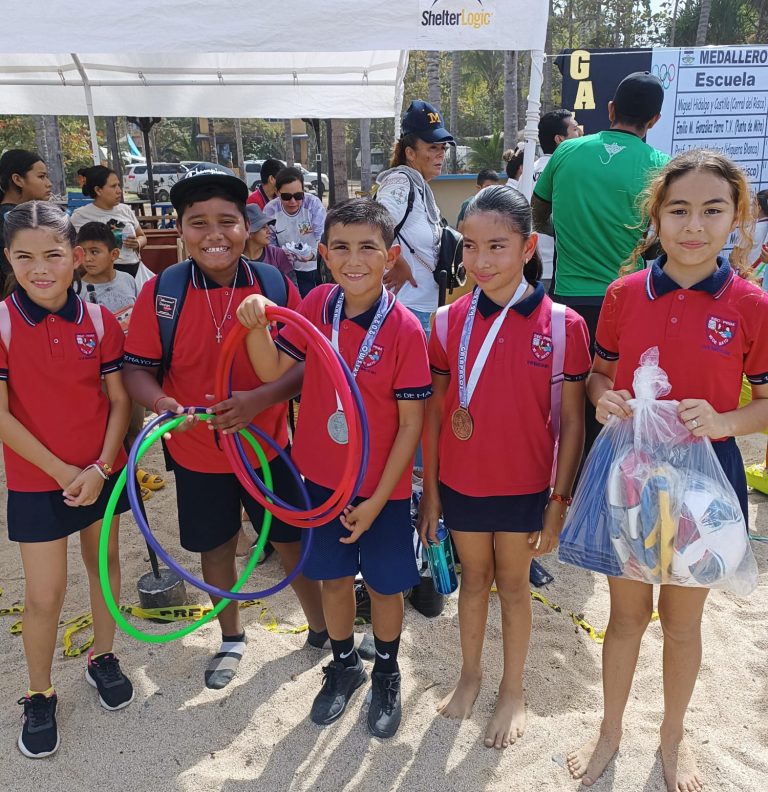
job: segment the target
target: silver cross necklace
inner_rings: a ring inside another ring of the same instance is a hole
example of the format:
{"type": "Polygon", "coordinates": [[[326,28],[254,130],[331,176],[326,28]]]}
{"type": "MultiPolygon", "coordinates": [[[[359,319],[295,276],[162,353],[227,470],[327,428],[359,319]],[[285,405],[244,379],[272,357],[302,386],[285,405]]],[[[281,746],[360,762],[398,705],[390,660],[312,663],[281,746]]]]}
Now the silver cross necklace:
{"type": "Polygon", "coordinates": [[[216,340],[218,344],[221,344],[223,336],[222,331],[232,304],[239,268],[239,261],[236,269],[228,303],[223,315],[221,323],[217,323],[210,298],[207,286],[207,279],[203,272],[203,280],[206,297],[209,309],[216,332],[216,340]]]}

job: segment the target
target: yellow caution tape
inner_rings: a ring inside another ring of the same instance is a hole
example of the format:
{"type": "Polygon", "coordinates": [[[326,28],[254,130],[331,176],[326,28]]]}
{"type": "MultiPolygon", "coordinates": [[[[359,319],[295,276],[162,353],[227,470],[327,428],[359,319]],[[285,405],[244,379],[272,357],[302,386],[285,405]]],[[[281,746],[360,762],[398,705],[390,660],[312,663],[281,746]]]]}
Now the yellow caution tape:
{"type": "MultiPolygon", "coordinates": [[[[559,605],[551,601],[538,592],[531,590],[530,593],[532,599],[545,605],[557,613],[563,613],[570,617],[576,627],[580,628],[594,641],[599,644],[604,643],[605,634],[605,630],[598,630],[583,618],[583,616],[563,608],[559,605]]],[[[655,621],[659,619],[659,615],[657,611],[652,612],[651,620],[655,621]]],[[[491,589],[492,592],[498,592],[495,584],[491,589]]]]}
{"type": "MultiPolygon", "coordinates": [[[[198,620],[211,611],[213,607],[195,604],[165,608],[145,609],[135,605],[121,605],[120,609],[123,613],[138,618],[162,622],[171,622],[187,620],[198,620]]],[[[85,613],[59,622],[59,627],[64,629],[62,639],[64,656],[77,657],[90,648],[94,639],[92,635],[82,644],[76,645],[72,638],[79,632],[92,625],[93,618],[91,613],[85,613]]],[[[281,627],[262,600],[247,600],[239,603],[239,608],[260,607],[256,622],[264,629],[274,634],[299,634],[308,631],[308,625],[293,627],[281,627]]],[[[22,605],[15,605],[9,608],[0,609],[0,616],[23,614],[24,609],[22,605]]],[[[18,635],[22,633],[22,621],[15,621],[10,630],[11,634],[18,635]]],[[[0,587],[0,596],[4,593],[0,587]]]]}

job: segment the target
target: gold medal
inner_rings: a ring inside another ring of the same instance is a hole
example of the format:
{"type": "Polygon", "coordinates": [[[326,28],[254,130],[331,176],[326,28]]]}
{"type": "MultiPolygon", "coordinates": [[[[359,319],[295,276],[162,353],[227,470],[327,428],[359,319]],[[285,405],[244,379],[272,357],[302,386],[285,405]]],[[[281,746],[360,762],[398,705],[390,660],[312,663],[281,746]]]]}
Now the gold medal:
{"type": "Polygon", "coordinates": [[[460,407],[451,414],[451,424],[454,435],[460,440],[465,441],[471,438],[473,431],[473,420],[470,414],[466,408],[460,407]]]}

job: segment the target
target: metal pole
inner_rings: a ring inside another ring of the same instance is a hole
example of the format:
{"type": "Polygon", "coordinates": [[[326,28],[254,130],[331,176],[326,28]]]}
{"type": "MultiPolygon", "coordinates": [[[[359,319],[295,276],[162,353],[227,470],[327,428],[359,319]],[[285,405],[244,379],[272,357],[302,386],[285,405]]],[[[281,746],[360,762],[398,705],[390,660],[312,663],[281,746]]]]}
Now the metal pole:
{"type": "Polygon", "coordinates": [[[538,138],[538,126],[540,114],[540,98],[543,79],[544,50],[531,50],[531,66],[529,90],[527,101],[526,123],[524,135],[526,143],[525,144],[523,170],[519,187],[520,191],[530,200],[533,190],[533,169],[538,138]]]}
{"type": "Polygon", "coordinates": [[[99,147],[93,106],[91,86],[86,73],[78,56],[74,53],[70,53],[73,61],[83,81],[83,85],[85,96],[93,160],[95,165],[99,165],[101,161],[101,156],[99,147]]]}

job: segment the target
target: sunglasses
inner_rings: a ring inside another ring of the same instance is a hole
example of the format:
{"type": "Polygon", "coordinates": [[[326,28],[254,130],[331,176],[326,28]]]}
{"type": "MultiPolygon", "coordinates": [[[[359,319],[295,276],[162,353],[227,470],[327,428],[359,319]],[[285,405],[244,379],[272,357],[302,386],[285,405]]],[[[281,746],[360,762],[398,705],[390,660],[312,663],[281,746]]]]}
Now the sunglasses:
{"type": "Polygon", "coordinates": [[[292,199],[298,202],[302,201],[304,198],[304,192],[298,192],[294,193],[280,193],[280,197],[282,201],[287,202],[292,199]]]}

